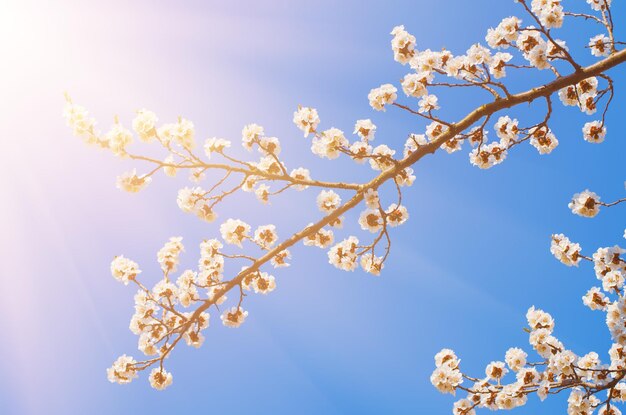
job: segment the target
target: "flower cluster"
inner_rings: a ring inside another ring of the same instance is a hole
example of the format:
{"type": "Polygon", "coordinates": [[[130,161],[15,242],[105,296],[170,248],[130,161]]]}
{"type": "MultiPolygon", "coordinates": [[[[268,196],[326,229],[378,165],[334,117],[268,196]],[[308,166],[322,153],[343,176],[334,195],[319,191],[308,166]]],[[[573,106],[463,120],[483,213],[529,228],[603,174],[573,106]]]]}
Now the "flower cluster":
{"type": "Polygon", "coordinates": [[[574,214],[584,217],[592,218],[598,214],[601,206],[608,207],[616,205],[621,203],[626,202],[626,197],[622,198],[610,203],[602,202],[597,194],[588,190],[584,190],[584,191],[574,194],[568,206],[574,214]]]}
{"type": "Polygon", "coordinates": [[[372,89],[368,95],[368,97],[371,107],[376,110],[383,111],[385,110],[385,105],[389,105],[394,103],[397,99],[397,88],[390,84],[384,84],[379,87],[372,89]]]}
{"type": "Polygon", "coordinates": [[[463,376],[459,369],[460,360],[451,349],[443,349],[435,355],[435,361],[436,369],[432,374],[430,379],[432,384],[441,392],[454,394],[455,390],[463,381],[463,376]]]}
{"type": "Polygon", "coordinates": [[[564,106],[576,106],[583,112],[589,115],[593,114],[597,111],[597,107],[598,85],[599,83],[597,77],[591,77],[582,81],[575,85],[568,86],[560,90],[558,95],[564,106]]]}
{"type": "Polygon", "coordinates": [[[138,267],[138,264],[133,261],[122,256],[118,256],[114,258],[111,264],[111,272],[114,278],[122,282],[126,285],[128,285],[129,281],[134,280],[137,275],[141,272],[138,267]]]}
{"type": "Polygon", "coordinates": [[[177,203],[179,207],[183,212],[196,214],[195,215],[199,218],[208,222],[212,222],[217,218],[217,214],[213,211],[211,203],[205,198],[206,191],[199,187],[190,188],[186,187],[179,190],[178,194],[177,203]]]}
{"type": "MultiPolygon", "coordinates": [[[[175,281],[170,278],[177,269],[180,254],[184,249],[181,238],[176,237],[170,239],[158,252],[157,258],[163,272],[163,278],[156,282],[151,290],[138,281],[137,276],[141,271],[136,263],[122,256],[115,257],[111,264],[111,271],[114,278],[126,284],[133,281],[139,289],[135,296],[135,311],[130,322],[130,330],[139,337],[138,349],[147,356],[146,360],[138,361],[127,355],[120,356],[106,372],[110,381],[122,384],[128,383],[138,376],[138,372],[154,365],[159,365],[152,369],[149,378],[150,384],[156,389],[161,390],[172,384],[172,374],[163,369],[163,361],[182,338],[188,346],[200,347],[205,339],[203,331],[209,327],[210,314],[206,311],[210,305],[218,306],[227,300],[225,293],[231,281],[224,281],[224,259],[232,256],[224,253],[222,243],[215,239],[203,241],[200,245],[200,257],[197,270],[183,270],[175,281]],[[183,311],[197,303],[202,303],[201,307],[192,312],[183,311]]],[[[249,313],[241,307],[245,291],[254,290],[255,293],[266,294],[276,289],[275,277],[265,272],[243,269],[239,275],[243,277],[239,283],[241,290],[238,304],[221,313],[221,322],[228,327],[239,327],[245,320],[249,313]]],[[[267,249],[277,238],[273,225],[259,227],[255,233],[255,241],[267,249]]],[[[284,265],[289,255],[288,251],[282,251],[276,260],[284,265]]],[[[229,234],[225,234],[224,241],[233,237],[229,234]]]]}
{"type": "Polygon", "coordinates": [[[597,194],[593,193],[588,190],[583,191],[583,192],[575,194],[572,199],[568,206],[575,214],[586,217],[592,217],[596,216],[599,212],[599,205],[600,199],[597,194]]]}
{"type": "Polygon", "coordinates": [[[317,110],[309,107],[302,107],[300,106],[294,114],[293,121],[304,133],[305,137],[310,134],[316,131],[316,129],[320,121],[317,110]]]}
{"type": "Polygon", "coordinates": [[[552,236],[550,251],[559,261],[568,266],[578,266],[581,258],[580,256],[581,248],[579,244],[573,243],[563,234],[556,234],[552,236]]]}
{"type": "MultiPolygon", "coordinates": [[[[535,393],[543,401],[548,395],[570,390],[568,401],[568,414],[590,414],[596,409],[605,414],[621,414],[614,402],[626,402],[626,297],[623,293],[626,280],[626,261],[623,256],[626,250],[618,246],[600,248],[590,257],[583,255],[580,245],[572,242],[562,234],[554,234],[551,241],[550,251],[559,261],[568,266],[578,266],[582,260],[592,262],[596,277],[601,283],[601,287],[592,287],[582,298],[583,304],[593,310],[606,312],[606,323],[614,343],[608,351],[610,362],[602,363],[597,353],[593,351],[581,356],[568,349],[554,334],[555,322],[551,315],[542,310],[531,307],[526,314],[530,345],[542,360],[535,363],[528,363],[528,354],[519,348],[511,348],[506,352],[504,361],[494,361],[487,365],[484,378],[475,378],[462,373],[459,367],[459,361],[451,350],[445,349],[435,356],[436,367],[431,377],[431,382],[440,392],[454,394],[458,389],[467,392],[467,397],[456,402],[453,411],[457,415],[475,414],[475,408],[510,409],[526,404],[529,395],[535,393]],[[510,370],[514,375],[511,383],[505,383],[505,377],[510,370]],[[601,401],[599,393],[606,391],[606,399],[601,401]],[[474,383],[469,386],[463,386],[464,379],[474,383]],[[448,367],[444,362],[452,362],[448,367]]],[[[575,213],[585,216],[596,216],[588,211],[592,206],[587,207],[576,205],[573,209],[575,213]]],[[[586,191],[586,195],[578,203],[584,205],[587,197],[598,199],[596,195],[586,191]]]]}
{"type": "Polygon", "coordinates": [[[431,382],[440,392],[454,394],[459,389],[467,392],[467,397],[455,402],[453,412],[460,415],[475,414],[475,408],[487,408],[493,410],[508,410],[525,405],[529,395],[535,393],[542,401],[552,394],[569,389],[568,414],[590,414],[594,409],[603,406],[612,408],[614,414],[619,413],[610,400],[623,402],[622,391],[626,390],[626,383],[620,382],[626,374],[626,358],[624,346],[615,342],[609,351],[610,364],[602,364],[597,353],[593,352],[580,356],[569,350],[554,335],[554,321],[551,315],[542,310],[531,307],[526,316],[528,322],[529,341],[532,348],[543,360],[538,363],[528,363],[528,353],[519,348],[510,348],[505,354],[504,361],[493,361],[485,367],[485,378],[476,378],[461,373],[459,366],[460,361],[450,349],[444,349],[435,356],[436,367],[431,377],[431,382]],[[594,394],[607,389],[609,398],[603,402],[594,394]],[[512,375],[510,383],[505,382],[510,371],[512,375]],[[470,381],[471,385],[463,386],[464,380],[470,381]]]}
{"type": "Polygon", "coordinates": [[[408,63],[415,54],[415,44],[416,40],[415,37],[406,31],[403,26],[396,26],[391,33],[393,36],[391,43],[394,54],[394,59],[403,64],[408,63]]]}

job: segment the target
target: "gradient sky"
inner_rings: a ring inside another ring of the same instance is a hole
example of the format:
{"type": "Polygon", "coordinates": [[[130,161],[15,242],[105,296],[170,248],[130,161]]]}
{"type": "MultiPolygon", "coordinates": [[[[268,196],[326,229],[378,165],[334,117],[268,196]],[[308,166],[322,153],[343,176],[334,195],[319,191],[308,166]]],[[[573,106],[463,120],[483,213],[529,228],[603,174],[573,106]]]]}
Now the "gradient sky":
{"type": "MultiPolygon", "coordinates": [[[[552,127],[561,143],[552,155],[540,157],[528,144],[516,150],[504,164],[485,172],[470,166],[465,151],[426,158],[415,167],[417,180],[404,196],[412,218],[393,232],[393,250],[382,277],[337,271],[327,264],[324,251],[296,247],[292,268],[278,274],[278,290],[266,297],[249,297],[250,318],[240,330],[224,329],[215,314],[206,344],[198,350],[181,347],[167,362],[175,383],[165,393],[151,390],[145,376],[126,387],[108,383],[104,370],[122,353],[138,355],[135,336],[127,329],[134,291],[112,280],[108,267],[113,255],[125,254],[139,262],[149,282],[159,277],[155,253],[169,236],[182,235],[187,247],[183,266],[197,262],[197,243],[216,234],[219,223],[204,224],[178,210],[174,196],[185,180],[170,181],[160,174],[144,192],[131,196],[114,188],[115,176],[134,165],[87,146],[71,135],[61,116],[64,90],[89,109],[105,130],[117,113],[127,125],[136,109],[146,107],[156,112],[164,123],[182,114],[196,123],[198,137],[223,136],[238,142],[242,125],[255,121],[281,139],[289,166],[306,165],[320,178],[368,179],[373,173],[347,163],[316,160],[290,118],[298,104],[317,107],[324,128],[335,126],[350,132],[356,118],[371,118],[378,125],[377,142],[400,149],[408,132],[423,132],[424,123],[392,108],[383,114],[370,110],[366,96],[371,87],[398,81],[408,70],[392,60],[389,31],[400,23],[417,37],[418,49],[445,47],[458,54],[483,38],[487,28],[520,9],[511,1],[476,0],[364,2],[218,1],[78,1],[38,2],[10,0],[0,4],[0,95],[3,157],[0,166],[0,185],[5,195],[0,207],[0,283],[0,414],[123,414],[148,413],[313,414],[450,413],[453,397],[440,395],[429,383],[434,354],[443,347],[455,348],[466,371],[481,376],[487,363],[501,359],[509,346],[527,346],[524,314],[531,304],[546,309],[557,319],[556,335],[579,355],[595,349],[605,358],[611,342],[601,314],[584,308],[579,298],[596,282],[590,266],[569,270],[549,254],[549,234],[564,232],[591,254],[597,247],[623,243],[624,208],[607,209],[592,221],[571,215],[566,205],[572,194],[589,187],[608,201],[624,196],[626,138],[620,123],[626,108],[626,69],[613,70],[617,94],[608,117],[609,136],[601,146],[584,143],[580,130],[586,118],[574,109],[557,107],[552,127]]],[[[256,225],[275,221],[283,237],[317,218],[312,193],[274,200],[270,208],[239,197],[219,211],[222,219],[238,215],[256,225]]],[[[440,99],[446,119],[455,119],[488,97],[442,94],[440,99]]],[[[570,23],[562,35],[574,49],[597,31],[570,23]]],[[[542,405],[542,413],[565,413],[564,395],[542,405]]],[[[623,5],[616,2],[615,21],[624,40],[626,19],[623,5]]],[[[515,91],[543,81],[548,74],[528,79],[513,79],[515,91]]],[[[542,114],[526,107],[512,114],[529,121],[542,114]]],[[[535,399],[515,414],[535,414],[539,407],[535,399]]],[[[583,51],[582,62],[593,60],[583,51]]]]}

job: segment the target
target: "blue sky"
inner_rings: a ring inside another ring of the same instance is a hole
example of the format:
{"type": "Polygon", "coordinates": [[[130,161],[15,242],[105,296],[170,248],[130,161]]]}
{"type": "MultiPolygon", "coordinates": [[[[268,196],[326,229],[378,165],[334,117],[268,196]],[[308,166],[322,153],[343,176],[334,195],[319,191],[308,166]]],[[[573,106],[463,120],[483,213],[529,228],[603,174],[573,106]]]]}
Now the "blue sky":
{"type": "MultiPolygon", "coordinates": [[[[134,291],[113,281],[108,268],[112,256],[123,253],[139,262],[148,280],[157,278],[156,250],[172,235],[183,235],[187,248],[182,265],[196,263],[198,242],[217,233],[218,222],[204,225],[176,208],[175,194],[185,181],[158,177],[146,191],[133,196],[115,190],[114,177],[133,165],[86,146],[70,135],[61,118],[64,90],[90,109],[105,130],[116,113],[127,123],[137,107],[153,109],[164,122],[182,114],[195,122],[200,137],[223,136],[238,142],[242,126],[255,121],[282,140],[289,166],[306,165],[321,178],[368,179],[372,173],[349,163],[316,160],[290,118],[298,104],[317,107],[324,128],[334,126],[350,132],[356,118],[371,118],[378,126],[377,141],[400,150],[407,133],[424,131],[423,122],[393,108],[382,114],[369,109],[366,93],[383,82],[397,83],[408,69],[392,61],[389,31],[400,23],[416,36],[419,49],[445,47],[458,54],[484,38],[487,28],[521,9],[511,1],[450,1],[336,2],[247,1],[230,4],[219,2],[67,2],[54,6],[9,1],[0,33],[10,62],[0,81],[7,98],[3,113],[5,160],[0,166],[0,183],[8,200],[1,208],[3,263],[0,296],[0,354],[0,412],[11,414],[73,414],[217,412],[236,414],[450,413],[453,397],[440,395],[429,383],[434,354],[443,347],[455,348],[466,371],[481,376],[487,363],[501,359],[509,346],[528,346],[524,316],[531,304],[543,308],[556,318],[556,335],[579,355],[594,349],[605,358],[611,340],[601,314],[584,308],[580,298],[596,281],[590,266],[569,270],[549,254],[549,234],[564,232],[590,255],[597,247],[623,244],[624,209],[605,210],[593,221],[572,215],[566,206],[571,195],[588,187],[608,201],[624,197],[625,144],[619,121],[626,108],[626,70],[613,70],[617,94],[608,117],[608,139],[598,146],[583,142],[580,129],[587,118],[574,109],[557,106],[552,127],[561,144],[550,156],[540,156],[529,144],[519,148],[501,165],[484,172],[469,165],[466,151],[427,157],[415,167],[416,184],[404,194],[411,216],[407,224],[394,230],[392,254],[381,277],[337,271],[326,263],[325,252],[298,247],[290,270],[276,274],[279,288],[268,297],[249,297],[250,318],[240,330],[223,329],[216,314],[205,345],[199,350],[182,348],[167,361],[175,382],[165,393],[152,390],[144,377],[125,387],[108,383],[104,371],[120,353],[138,354],[135,336],[127,329],[134,291]]],[[[276,200],[267,208],[241,197],[222,207],[221,217],[240,216],[256,224],[275,222],[284,237],[319,217],[311,193],[276,200]]],[[[442,116],[453,121],[488,96],[441,94],[442,116]]],[[[597,30],[570,21],[560,35],[577,52],[597,30]]],[[[538,405],[535,398],[517,414],[566,412],[563,395],[538,405]]],[[[513,112],[522,122],[543,116],[540,105],[513,112]]],[[[513,90],[523,90],[549,77],[514,78],[513,90]]],[[[614,18],[618,26],[626,21],[626,14],[618,4],[614,18]]],[[[593,60],[582,50],[581,62],[593,60]]]]}

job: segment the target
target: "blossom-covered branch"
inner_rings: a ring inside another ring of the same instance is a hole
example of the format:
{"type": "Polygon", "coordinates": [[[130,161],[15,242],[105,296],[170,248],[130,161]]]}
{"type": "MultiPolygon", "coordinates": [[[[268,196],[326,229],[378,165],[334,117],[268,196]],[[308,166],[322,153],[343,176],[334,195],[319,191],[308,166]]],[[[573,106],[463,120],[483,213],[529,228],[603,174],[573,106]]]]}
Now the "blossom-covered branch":
{"type": "MultiPolygon", "coordinates": [[[[623,292],[626,279],[626,250],[618,246],[600,248],[590,257],[583,254],[580,244],[571,242],[564,234],[556,234],[551,237],[551,253],[566,266],[579,266],[581,261],[590,262],[593,266],[596,278],[601,282],[601,287],[592,287],[582,298],[584,304],[592,310],[598,310],[606,313],[606,321],[613,344],[609,351],[609,364],[603,364],[598,354],[592,351],[580,357],[568,349],[553,333],[555,325],[553,318],[547,312],[531,307],[526,314],[530,344],[539,357],[539,361],[529,362],[527,353],[519,348],[511,348],[506,352],[504,361],[493,361],[487,365],[484,378],[473,377],[463,373],[460,367],[460,361],[452,350],[444,349],[435,356],[436,368],[431,377],[432,384],[441,392],[455,394],[459,389],[467,393],[467,397],[455,402],[453,412],[457,415],[475,415],[475,408],[510,409],[526,404],[529,395],[535,394],[543,401],[550,395],[569,390],[568,414],[590,415],[597,408],[602,415],[618,415],[622,413],[614,404],[626,401],[626,340],[626,297],[623,292]],[[511,370],[511,383],[505,383],[511,370]],[[465,386],[464,381],[468,381],[471,385],[465,386]]],[[[570,204],[573,213],[591,218],[596,215],[599,197],[594,193],[585,190],[586,195],[576,194],[570,204]]],[[[610,203],[603,206],[614,206],[619,203],[610,203]]]]}
{"type": "Polygon", "coordinates": [[[180,209],[210,223],[218,218],[220,203],[239,192],[252,192],[262,204],[289,191],[319,190],[316,201],[323,216],[282,241],[275,223],[254,228],[242,219],[228,218],[220,224],[220,239],[206,239],[201,245],[197,270],[185,270],[174,280],[183,247],[181,237],[173,238],[157,253],[163,276],[151,289],[139,281],[139,265],[123,256],[115,257],[110,270],[119,281],[138,285],[131,330],[139,336],[139,349],[149,357],[141,362],[123,354],[108,371],[111,382],[129,383],[139,371],[152,367],[150,383],[159,390],[170,384],[173,377],[163,367],[164,360],[182,340],[198,348],[204,340],[203,331],[209,326],[209,309],[227,302],[227,294],[234,297],[232,306],[221,312],[222,324],[238,328],[249,313],[242,308],[247,291],[266,294],[276,288],[276,278],[269,274],[268,267],[284,268],[292,256],[289,249],[298,242],[328,250],[329,263],[348,272],[360,267],[370,274],[379,275],[389,257],[392,240],[390,228],[406,223],[410,213],[402,202],[403,188],[414,184],[413,164],[442,147],[448,154],[461,150],[465,141],[470,144],[469,162],[483,169],[502,163],[513,148],[527,141],[541,154],[549,154],[559,143],[549,126],[553,111],[553,95],[557,93],[562,104],[575,106],[588,115],[603,107],[601,119],[584,124],[583,139],[592,143],[602,142],[606,136],[605,115],[614,93],[614,84],[606,71],[626,61],[626,50],[619,50],[613,36],[613,23],[607,3],[593,24],[600,24],[611,34],[608,41],[590,42],[593,55],[602,59],[586,67],[579,65],[563,40],[554,38],[554,29],[561,26],[566,15],[558,1],[533,1],[530,5],[520,0],[524,12],[533,24],[525,27],[519,17],[507,17],[486,35],[487,46],[476,43],[463,54],[455,55],[448,51],[416,50],[416,38],[399,25],[391,33],[395,60],[412,68],[400,83],[406,97],[417,99],[417,108],[398,102],[397,87],[387,83],[371,90],[368,97],[372,109],[382,111],[391,106],[427,122],[424,133],[413,133],[407,138],[400,158],[388,144],[372,145],[378,129],[370,119],[356,120],[353,133],[358,138],[351,143],[342,131],[333,127],[320,131],[320,118],[316,109],[298,106],[292,121],[311,141],[312,153],[332,161],[343,155],[380,173],[363,183],[316,180],[305,166],[289,169],[281,154],[281,141],[254,123],[242,128],[242,145],[247,151],[257,150],[259,157],[248,160],[236,157],[231,150],[231,141],[221,138],[208,138],[198,153],[194,123],[180,116],[176,122],[158,125],[157,115],[147,110],[139,110],[131,125],[138,140],[155,145],[166,153],[159,159],[129,151],[134,135],[117,120],[108,132],[101,135],[87,111],[67,98],[65,116],[74,133],[88,142],[110,150],[117,156],[149,164],[148,173],[127,172],[118,178],[118,188],[135,193],[148,185],[159,170],[172,177],[183,171],[189,172],[191,181],[198,184],[179,189],[177,200],[180,209]],[[440,88],[456,88],[460,94],[487,94],[489,100],[458,121],[446,121],[439,114],[439,98],[430,92],[440,88]],[[516,94],[504,79],[508,71],[525,71],[550,69],[554,80],[516,94]],[[352,234],[338,239],[345,213],[364,204],[357,223],[371,235],[364,242],[352,234]],[[520,104],[538,102],[544,115],[523,125],[509,115],[495,115],[520,104]],[[221,172],[221,176],[207,187],[200,186],[207,172],[221,172]],[[386,186],[393,190],[394,200],[384,201],[379,190],[386,186]],[[498,140],[488,141],[488,128],[492,123],[498,140]],[[226,263],[238,270],[226,269],[226,263]],[[513,53],[498,51],[509,48],[513,53]]]}

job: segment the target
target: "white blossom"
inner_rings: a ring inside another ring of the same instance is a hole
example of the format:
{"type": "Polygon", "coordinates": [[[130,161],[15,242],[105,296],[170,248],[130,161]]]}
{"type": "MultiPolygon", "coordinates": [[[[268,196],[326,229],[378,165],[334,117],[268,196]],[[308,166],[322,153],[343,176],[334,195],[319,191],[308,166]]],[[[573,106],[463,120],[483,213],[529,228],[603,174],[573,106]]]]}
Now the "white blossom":
{"type": "Polygon", "coordinates": [[[337,193],[332,190],[322,190],[317,197],[317,205],[320,211],[327,213],[331,213],[339,207],[341,203],[341,198],[337,193]]]}
{"type": "Polygon", "coordinates": [[[551,315],[543,310],[537,309],[533,306],[527,312],[526,317],[531,330],[546,329],[549,333],[553,331],[554,325],[554,321],[551,315]]]}
{"type": "Polygon", "coordinates": [[[395,102],[397,98],[397,89],[393,85],[389,84],[384,84],[379,87],[372,89],[368,95],[370,106],[374,109],[379,111],[384,110],[385,105],[391,104],[395,102]]]}
{"type": "Polygon", "coordinates": [[[116,183],[116,187],[121,190],[131,193],[137,193],[148,185],[152,181],[151,177],[144,175],[138,176],[135,169],[120,175],[117,179],[116,183]]]}
{"type": "Polygon", "coordinates": [[[507,350],[505,357],[505,361],[508,366],[512,371],[517,372],[523,368],[526,364],[527,360],[527,354],[522,349],[518,348],[511,348],[507,350]]]}
{"type": "Polygon", "coordinates": [[[408,167],[399,171],[395,178],[396,183],[400,186],[412,186],[416,178],[416,176],[412,173],[414,172],[412,168],[408,167]]]}
{"type": "MultiPolygon", "coordinates": [[[[309,246],[316,246],[320,248],[326,248],[330,246],[334,241],[334,235],[332,230],[328,229],[321,229],[316,232],[305,237],[303,241],[304,245],[309,246]]],[[[313,224],[309,224],[310,227],[313,224]]]]}
{"type": "Polygon", "coordinates": [[[423,113],[427,113],[431,111],[439,109],[438,100],[437,96],[431,94],[422,96],[418,104],[419,107],[418,112],[423,113]]]}
{"type": "Polygon", "coordinates": [[[512,16],[503,19],[495,29],[493,28],[489,29],[485,39],[488,44],[491,48],[507,48],[512,44],[516,43],[518,35],[518,29],[520,28],[521,22],[516,16],[512,16]]]}
{"type": "Polygon", "coordinates": [[[245,126],[242,130],[242,143],[243,147],[249,151],[252,150],[253,145],[259,141],[262,136],[264,136],[264,130],[262,126],[255,124],[250,124],[245,126]]]}
{"type": "Polygon", "coordinates": [[[254,242],[258,244],[262,248],[267,250],[271,248],[278,240],[278,236],[276,232],[276,226],[271,224],[267,225],[260,226],[255,230],[254,237],[254,242]]]}
{"type": "Polygon", "coordinates": [[[251,229],[248,224],[238,219],[228,218],[220,227],[220,233],[225,242],[231,244],[236,245],[242,248],[242,240],[249,238],[249,233],[251,229]]]}
{"type": "Polygon", "coordinates": [[[386,220],[389,225],[393,227],[400,225],[404,223],[408,220],[409,216],[408,212],[405,206],[401,205],[399,206],[394,203],[389,206],[385,212],[386,216],[386,220]]]}
{"type": "Polygon", "coordinates": [[[357,250],[359,242],[357,238],[351,235],[350,237],[338,243],[331,248],[328,253],[329,263],[338,268],[347,271],[354,271],[357,266],[357,250]]]}
{"type": "Polygon", "coordinates": [[[271,263],[275,268],[286,267],[290,266],[290,264],[286,262],[289,259],[291,259],[291,254],[289,250],[286,249],[279,252],[271,259],[271,263]]]}
{"type": "Polygon", "coordinates": [[[160,265],[163,272],[175,272],[179,261],[179,256],[182,251],[184,251],[184,247],[182,243],[182,237],[171,237],[157,253],[157,260],[160,265]]]}
{"type": "Polygon", "coordinates": [[[178,168],[174,166],[175,164],[174,155],[170,154],[163,160],[164,166],[163,165],[163,170],[166,175],[170,177],[175,177],[178,171],[178,168]]]}
{"type": "Polygon", "coordinates": [[[599,207],[600,197],[596,194],[588,190],[581,191],[583,192],[574,194],[568,206],[574,214],[585,217],[592,217],[596,216],[599,212],[599,207]]]}
{"type": "Polygon", "coordinates": [[[198,298],[198,292],[196,287],[197,277],[197,273],[191,270],[185,270],[179,277],[176,281],[178,300],[180,304],[184,307],[188,307],[195,302],[198,298]]]}
{"type": "Polygon", "coordinates": [[[468,64],[474,66],[485,64],[488,64],[491,60],[491,51],[487,48],[478,43],[474,44],[466,51],[467,61],[468,64]]]}
{"type": "Polygon", "coordinates": [[[159,367],[154,367],[149,376],[149,380],[152,387],[157,390],[163,390],[172,384],[173,379],[172,374],[159,367]]]}
{"type": "Polygon", "coordinates": [[[602,121],[593,121],[591,122],[586,122],[582,130],[583,132],[583,137],[585,141],[592,143],[602,143],[605,138],[607,130],[602,121]]]}
{"type": "Polygon", "coordinates": [[[375,136],[376,128],[377,128],[370,119],[362,119],[356,121],[353,133],[358,135],[362,140],[369,141],[373,141],[375,136]]]}
{"type": "Polygon", "coordinates": [[[382,228],[384,223],[380,211],[376,209],[367,209],[360,214],[359,220],[359,224],[363,230],[367,230],[373,233],[378,231],[382,228]]]}
{"type": "Polygon", "coordinates": [[[504,146],[508,146],[511,142],[516,140],[519,134],[518,125],[518,119],[512,119],[507,116],[501,116],[495,125],[495,129],[497,136],[501,139],[500,143],[504,146]]]}
{"type": "MultiPolygon", "coordinates": [[[[351,154],[352,159],[361,164],[365,162],[372,154],[372,146],[368,142],[364,141],[357,141],[350,145],[349,150],[351,154]]],[[[372,160],[370,157],[370,161],[372,160]]]]}
{"type": "Polygon", "coordinates": [[[591,51],[591,54],[598,57],[603,56],[608,56],[611,52],[611,42],[609,38],[603,34],[599,34],[591,38],[588,45],[591,51]]]}
{"type": "MultiPolygon", "coordinates": [[[[301,181],[310,181],[311,179],[309,170],[304,168],[299,168],[292,170],[290,173],[290,177],[296,180],[301,181]]],[[[293,187],[297,190],[304,190],[309,187],[306,185],[294,185],[293,187]]]]}
{"type": "Polygon", "coordinates": [[[265,184],[261,184],[256,188],[254,193],[258,200],[264,204],[269,204],[270,188],[265,184]]]}
{"type": "Polygon", "coordinates": [[[265,155],[270,156],[272,155],[277,156],[280,154],[282,148],[281,147],[280,140],[276,137],[267,137],[265,136],[260,138],[259,142],[259,146],[258,148],[259,152],[265,155]]]}
{"type": "Polygon", "coordinates": [[[166,143],[174,142],[185,148],[190,149],[194,148],[195,144],[195,129],[192,122],[184,118],[180,117],[176,123],[162,125],[157,131],[158,137],[166,143]]]}
{"type": "Polygon", "coordinates": [[[562,27],[564,15],[563,8],[560,1],[554,0],[533,0],[531,4],[532,10],[538,17],[543,26],[549,29],[556,28],[562,27]]]}
{"type": "Polygon", "coordinates": [[[474,406],[470,400],[466,399],[462,399],[457,401],[453,404],[453,415],[476,415],[476,411],[473,408],[474,406]]]}
{"type": "Polygon", "coordinates": [[[361,256],[360,263],[361,266],[364,271],[376,276],[379,276],[381,271],[384,267],[383,257],[376,256],[370,253],[366,253],[361,256]]]}
{"type": "Polygon", "coordinates": [[[147,142],[151,141],[156,135],[156,123],[158,119],[155,113],[151,111],[145,109],[137,110],[137,114],[132,123],[132,127],[142,141],[147,142]]]}
{"type": "Polygon", "coordinates": [[[490,168],[503,162],[508,154],[506,148],[500,142],[494,142],[489,144],[480,146],[470,152],[470,162],[474,165],[482,169],[490,168]]]}
{"type": "Polygon", "coordinates": [[[231,147],[231,141],[221,138],[214,137],[206,140],[204,146],[204,150],[207,157],[210,158],[213,153],[221,153],[227,148],[231,147]]]}
{"type": "Polygon", "coordinates": [[[186,187],[179,190],[177,198],[177,203],[179,207],[183,212],[195,214],[199,218],[208,222],[212,222],[217,218],[217,214],[213,210],[208,200],[205,199],[206,191],[199,187],[190,188],[186,187]]]}
{"type": "Polygon", "coordinates": [[[227,327],[234,328],[241,326],[245,320],[249,313],[241,308],[235,307],[230,308],[232,309],[227,310],[222,313],[221,318],[223,325],[227,327]]]}
{"type": "Polygon", "coordinates": [[[447,131],[447,127],[440,123],[436,122],[431,122],[426,128],[426,137],[431,141],[435,141],[440,138],[439,137],[447,131]]]}
{"type": "Polygon", "coordinates": [[[496,380],[500,380],[508,371],[505,366],[505,363],[500,361],[495,361],[488,364],[485,370],[486,375],[489,379],[496,380]]]}
{"type": "Polygon", "coordinates": [[[581,258],[580,255],[581,248],[579,244],[573,243],[563,234],[553,234],[551,237],[551,244],[550,251],[555,257],[565,265],[570,266],[578,266],[581,258]]]}
{"type": "Polygon", "coordinates": [[[323,158],[336,159],[339,155],[342,148],[348,147],[349,143],[345,137],[343,131],[336,128],[331,128],[322,132],[321,135],[315,137],[312,142],[311,151],[316,155],[323,158]]]}
{"type": "Polygon", "coordinates": [[[542,155],[551,153],[557,146],[559,142],[553,133],[547,127],[543,126],[544,127],[534,127],[529,130],[530,140],[530,144],[538,150],[542,155]]]}
{"type": "Polygon", "coordinates": [[[364,195],[364,199],[366,206],[370,209],[375,209],[379,208],[380,205],[379,198],[377,190],[370,188],[369,188],[365,191],[364,195]]]}
{"type": "Polygon", "coordinates": [[[437,367],[431,376],[430,380],[433,385],[442,393],[449,393],[454,395],[457,386],[459,386],[463,381],[462,374],[458,369],[454,369],[447,365],[442,365],[444,366],[437,367]]]}
{"type": "Polygon", "coordinates": [[[124,285],[128,285],[129,281],[134,280],[141,271],[137,263],[121,255],[115,257],[111,263],[110,267],[113,277],[120,282],[124,283],[124,285]]]}
{"type": "Polygon", "coordinates": [[[593,10],[598,11],[604,10],[606,6],[610,7],[611,5],[612,0],[587,0],[587,2],[593,10]]]}
{"type": "Polygon", "coordinates": [[[275,277],[266,273],[267,272],[261,272],[254,280],[252,286],[256,294],[257,293],[266,294],[273,291],[276,287],[275,277]]]}
{"type": "Polygon", "coordinates": [[[422,72],[420,73],[411,73],[406,75],[401,82],[404,93],[408,96],[417,97],[421,97],[427,95],[428,92],[426,86],[429,81],[432,80],[432,75],[428,72],[422,72]]]}
{"type": "Polygon", "coordinates": [[[604,293],[602,293],[598,287],[593,287],[582,297],[584,305],[588,307],[593,310],[606,310],[610,302],[604,293]]]}
{"type": "Polygon", "coordinates": [[[317,110],[313,108],[307,107],[300,107],[300,105],[295,113],[294,111],[293,121],[296,126],[303,131],[305,137],[314,132],[319,124],[320,120],[317,110]]]}
{"type": "Polygon", "coordinates": [[[490,61],[489,66],[489,71],[495,79],[499,79],[506,76],[506,64],[514,57],[508,53],[499,52],[494,55],[490,61]]]}
{"type": "Polygon", "coordinates": [[[126,156],[126,148],[132,141],[132,134],[129,130],[125,128],[120,124],[116,122],[105,136],[105,140],[108,142],[108,146],[115,155],[120,156],[126,156]]]}
{"type": "Polygon", "coordinates": [[[130,383],[134,379],[138,377],[137,372],[135,366],[136,362],[135,359],[130,356],[122,355],[115,361],[111,367],[107,369],[107,375],[108,379],[111,383],[126,384],[130,383]]]}
{"type": "Polygon", "coordinates": [[[394,36],[391,43],[394,54],[394,59],[403,64],[408,63],[415,53],[415,37],[404,30],[404,26],[395,26],[390,34],[394,36]]]}
{"type": "Polygon", "coordinates": [[[63,112],[63,116],[65,119],[67,124],[72,130],[74,135],[82,138],[89,144],[94,144],[98,143],[105,147],[107,142],[100,142],[94,129],[96,120],[91,117],[86,109],[80,105],[74,104],[66,97],[67,101],[63,112]]]}
{"type": "Polygon", "coordinates": [[[393,150],[386,145],[382,144],[373,149],[369,162],[370,166],[373,170],[382,171],[390,169],[394,167],[393,158],[394,153],[395,155],[395,150],[393,150]]]}

